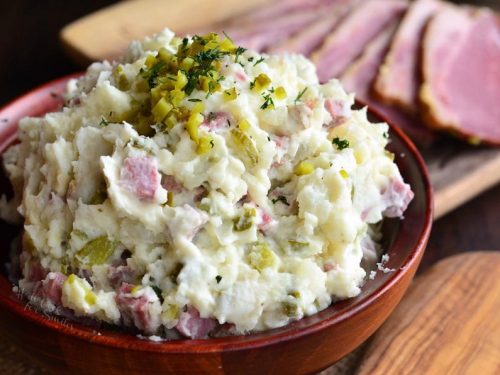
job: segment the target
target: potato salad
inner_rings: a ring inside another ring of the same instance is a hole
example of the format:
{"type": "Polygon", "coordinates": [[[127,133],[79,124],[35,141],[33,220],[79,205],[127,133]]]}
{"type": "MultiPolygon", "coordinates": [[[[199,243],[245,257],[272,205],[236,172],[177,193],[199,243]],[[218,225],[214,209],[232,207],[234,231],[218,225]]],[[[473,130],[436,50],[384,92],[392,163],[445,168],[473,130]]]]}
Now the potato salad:
{"type": "Polygon", "coordinates": [[[413,196],[386,147],[388,140],[388,124],[368,122],[366,110],[353,110],[354,96],[345,92],[337,80],[320,85],[313,64],[301,55],[268,56],[236,46],[229,36],[213,34],[181,38],[166,30],[151,38],[132,43],[121,61],[93,63],[84,76],[69,83],[64,108],[39,118],[25,118],[19,123],[19,141],[4,154],[4,164],[15,191],[13,202],[22,218],[23,234],[19,257],[21,273],[17,288],[45,313],[120,326],[135,333],[160,338],[203,338],[229,334],[240,334],[279,327],[327,308],[333,301],[357,296],[368,274],[362,263],[375,265],[380,255],[378,223],[385,217],[401,217],[413,196]]]}

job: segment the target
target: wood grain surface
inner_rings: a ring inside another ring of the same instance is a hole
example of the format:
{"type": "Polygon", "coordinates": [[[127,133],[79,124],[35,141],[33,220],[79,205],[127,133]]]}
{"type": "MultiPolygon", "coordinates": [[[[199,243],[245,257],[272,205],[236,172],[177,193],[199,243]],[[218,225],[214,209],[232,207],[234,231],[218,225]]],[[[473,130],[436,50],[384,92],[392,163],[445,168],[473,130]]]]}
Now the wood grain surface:
{"type": "Polygon", "coordinates": [[[242,13],[251,8],[273,0],[249,0],[245,1],[237,0],[187,0],[137,0],[118,3],[93,14],[78,20],[62,29],[61,38],[64,47],[74,58],[85,66],[91,61],[96,61],[115,58],[121,55],[132,39],[141,39],[145,36],[156,33],[161,30],[167,25],[177,33],[191,32],[228,18],[233,15],[242,13]]]}
{"type": "MultiPolygon", "coordinates": [[[[224,6],[220,6],[220,0],[185,0],[181,2],[172,0],[137,0],[120,3],[96,12],[66,26],[61,32],[61,39],[65,50],[83,66],[94,60],[111,59],[118,56],[126,47],[131,39],[144,37],[160,30],[167,26],[178,32],[189,32],[214,24],[246,9],[264,4],[270,0],[250,0],[243,2],[236,0],[224,0],[224,6]]],[[[420,148],[426,159],[435,193],[435,217],[439,218],[491,187],[500,181],[500,148],[474,147],[447,137],[429,148],[420,148]]]]}
{"type": "Polygon", "coordinates": [[[372,339],[357,375],[446,374],[472,374],[491,375],[500,373],[500,277],[500,252],[479,252],[478,253],[458,255],[439,262],[416,280],[397,309],[372,339]]]}

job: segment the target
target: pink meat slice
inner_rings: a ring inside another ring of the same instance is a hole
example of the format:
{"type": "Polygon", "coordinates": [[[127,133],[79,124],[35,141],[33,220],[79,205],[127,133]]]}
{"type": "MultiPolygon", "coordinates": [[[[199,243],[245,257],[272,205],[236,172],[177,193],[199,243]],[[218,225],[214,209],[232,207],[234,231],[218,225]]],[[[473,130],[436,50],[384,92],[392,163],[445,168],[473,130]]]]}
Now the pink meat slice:
{"type": "Polygon", "coordinates": [[[249,49],[260,51],[271,45],[279,43],[316,21],[323,13],[324,9],[308,9],[303,11],[285,14],[275,19],[271,22],[267,20],[247,25],[238,25],[224,30],[237,44],[249,49]]]}
{"type": "Polygon", "coordinates": [[[427,129],[420,119],[416,116],[405,113],[399,109],[389,105],[384,104],[374,98],[371,91],[372,84],[382,63],[398,24],[394,22],[386,28],[386,30],[378,35],[367,47],[361,56],[353,63],[349,67],[341,76],[340,80],[348,92],[354,92],[357,99],[368,105],[391,123],[399,127],[416,142],[422,145],[430,145],[435,139],[435,135],[427,129]]]}
{"type": "Polygon", "coordinates": [[[156,191],[160,186],[161,177],[158,171],[156,159],[152,157],[129,157],[125,159],[120,175],[120,182],[124,188],[137,196],[141,200],[150,201],[154,199],[156,191]]]}
{"type": "Polygon", "coordinates": [[[333,7],[314,23],[306,27],[295,35],[281,43],[271,45],[267,50],[267,52],[272,54],[289,53],[294,53],[298,54],[309,55],[321,45],[329,33],[334,29],[344,16],[358,0],[338,0],[333,7]]]}
{"type": "Polygon", "coordinates": [[[274,1],[250,12],[250,13],[236,18],[229,23],[232,25],[241,26],[247,24],[263,23],[261,21],[271,22],[280,17],[286,14],[312,9],[337,2],[339,0],[281,0],[279,1],[274,1]]]}
{"type": "Polygon", "coordinates": [[[182,335],[190,338],[195,339],[207,338],[208,335],[218,324],[216,320],[211,318],[202,318],[196,308],[189,306],[187,310],[181,313],[176,328],[182,335]]]}
{"type": "Polygon", "coordinates": [[[400,17],[407,7],[407,2],[402,0],[368,0],[363,2],[340,23],[330,36],[325,41],[321,47],[312,55],[312,60],[316,63],[318,75],[321,82],[325,82],[332,78],[338,77],[363,51],[370,41],[374,38],[392,22],[400,17]]]}
{"type": "Polygon", "coordinates": [[[418,108],[418,91],[420,80],[418,69],[419,67],[419,57],[421,42],[425,27],[430,19],[444,4],[438,0],[417,0],[410,7],[404,17],[391,43],[390,49],[379,72],[374,84],[374,89],[378,97],[387,103],[397,105],[410,112],[415,112],[418,108]]]}
{"type": "Polygon", "coordinates": [[[450,6],[440,11],[431,21],[425,34],[423,44],[423,76],[424,82],[420,92],[420,97],[426,120],[432,128],[450,131],[474,143],[481,142],[500,145],[500,20],[496,14],[485,9],[475,10],[450,6]]]}

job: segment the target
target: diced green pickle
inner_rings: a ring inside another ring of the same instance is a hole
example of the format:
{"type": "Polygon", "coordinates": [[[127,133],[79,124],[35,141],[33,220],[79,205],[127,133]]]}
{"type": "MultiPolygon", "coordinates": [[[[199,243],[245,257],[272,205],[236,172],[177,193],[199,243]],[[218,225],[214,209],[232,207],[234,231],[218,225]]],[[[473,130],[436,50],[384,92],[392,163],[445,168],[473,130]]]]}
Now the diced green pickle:
{"type": "Polygon", "coordinates": [[[81,249],[76,253],[77,257],[82,263],[87,264],[92,266],[101,264],[105,263],[112,254],[116,248],[116,242],[109,240],[107,237],[103,236],[94,239],[90,241],[81,249]]]}
{"type": "Polygon", "coordinates": [[[248,260],[251,266],[261,272],[266,268],[271,267],[276,264],[276,257],[273,251],[269,247],[267,243],[262,242],[258,242],[254,244],[253,243],[253,247],[248,256],[248,260]]]}
{"type": "Polygon", "coordinates": [[[106,186],[100,186],[97,190],[90,198],[88,204],[91,205],[96,205],[104,203],[108,196],[106,186]]]}
{"type": "Polygon", "coordinates": [[[293,302],[285,301],[281,303],[282,309],[282,310],[285,315],[292,318],[295,317],[297,317],[299,314],[299,310],[297,304],[293,302]]]}
{"type": "Polygon", "coordinates": [[[301,251],[305,249],[310,245],[309,242],[305,242],[293,240],[289,240],[288,242],[290,246],[291,250],[296,251],[301,251]]]}
{"type": "Polygon", "coordinates": [[[162,313],[162,317],[166,320],[174,320],[178,318],[179,314],[179,308],[177,305],[169,304],[167,306],[162,313]]]}
{"type": "Polygon", "coordinates": [[[231,136],[234,143],[237,149],[242,152],[245,157],[246,164],[247,164],[251,167],[255,166],[259,161],[258,151],[252,139],[245,133],[241,129],[237,128],[231,128],[231,136]]]}
{"type": "Polygon", "coordinates": [[[243,215],[234,219],[233,220],[233,229],[238,232],[244,231],[250,229],[252,226],[254,222],[254,218],[256,217],[256,212],[255,208],[246,209],[248,208],[246,208],[243,215]]]}

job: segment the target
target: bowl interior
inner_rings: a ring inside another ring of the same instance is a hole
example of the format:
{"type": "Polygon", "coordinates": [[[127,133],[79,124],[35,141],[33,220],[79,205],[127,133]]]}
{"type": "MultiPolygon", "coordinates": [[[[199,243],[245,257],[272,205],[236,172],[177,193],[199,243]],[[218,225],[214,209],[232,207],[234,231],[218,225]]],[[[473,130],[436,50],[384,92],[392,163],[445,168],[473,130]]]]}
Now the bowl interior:
{"type": "MultiPolygon", "coordinates": [[[[238,336],[206,340],[185,340],[157,343],[142,340],[132,335],[106,328],[98,329],[102,336],[95,336],[96,329],[77,324],[51,320],[34,311],[25,308],[25,304],[12,289],[12,285],[6,277],[5,265],[8,261],[12,240],[19,234],[19,229],[0,220],[0,259],[2,272],[0,276],[0,305],[10,309],[37,323],[90,341],[122,348],[166,352],[215,351],[265,345],[273,342],[277,342],[301,335],[312,333],[327,325],[346,319],[375,300],[378,294],[391,286],[411,261],[423,251],[422,245],[429,233],[432,214],[432,203],[431,190],[425,166],[416,149],[402,132],[391,126],[389,150],[395,154],[395,159],[405,180],[412,186],[415,197],[405,213],[404,220],[396,219],[385,220],[383,227],[384,237],[384,248],[390,258],[386,266],[396,270],[390,273],[378,272],[374,280],[368,280],[359,296],[336,303],[319,313],[281,328],[245,336],[238,336]]],[[[39,88],[11,103],[0,111],[0,154],[15,140],[16,129],[18,120],[26,115],[37,116],[56,109],[63,103],[60,96],[69,77],[65,77],[39,88]]],[[[10,193],[10,185],[3,171],[0,175],[0,194],[10,193]]],[[[382,117],[370,111],[370,119],[375,122],[385,121],[382,117]]]]}

